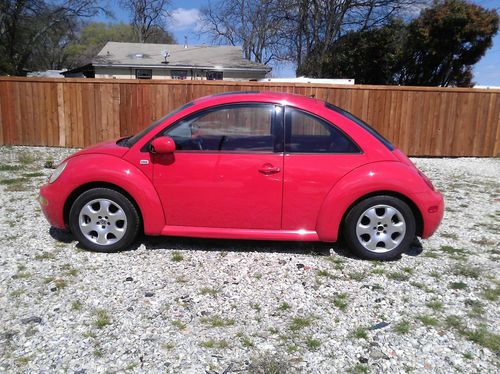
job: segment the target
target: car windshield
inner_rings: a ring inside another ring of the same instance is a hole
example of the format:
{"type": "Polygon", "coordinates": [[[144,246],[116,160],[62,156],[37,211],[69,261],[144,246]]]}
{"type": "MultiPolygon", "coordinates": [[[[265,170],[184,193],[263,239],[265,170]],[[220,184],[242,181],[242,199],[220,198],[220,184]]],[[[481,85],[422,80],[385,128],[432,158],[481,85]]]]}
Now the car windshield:
{"type": "Polygon", "coordinates": [[[395,147],[384,137],[368,124],[352,114],[332,104],[325,102],[325,106],[330,109],[348,118],[366,130],[374,136],[390,150],[394,150],[395,147]]]}
{"type": "Polygon", "coordinates": [[[144,136],[154,129],[160,124],[162,123],[169,118],[173,116],[179,112],[193,105],[195,103],[193,102],[189,102],[171,112],[170,113],[154,122],[144,129],[135,135],[127,139],[126,144],[126,146],[131,147],[135,144],[144,136]]]}

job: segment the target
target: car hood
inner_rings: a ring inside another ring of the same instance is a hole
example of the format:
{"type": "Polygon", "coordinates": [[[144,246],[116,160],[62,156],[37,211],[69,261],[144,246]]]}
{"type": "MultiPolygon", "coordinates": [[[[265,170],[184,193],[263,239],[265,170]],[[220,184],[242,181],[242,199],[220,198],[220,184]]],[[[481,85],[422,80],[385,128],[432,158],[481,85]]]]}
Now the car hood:
{"type": "Polygon", "coordinates": [[[94,145],[90,146],[79,151],[73,154],[66,159],[69,159],[78,156],[90,154],[102,154],[111,155],[122,158],[129,149],[128,147],[118,145],[117,142],[119,139],[114,140],[107,141],[94,145]]]}

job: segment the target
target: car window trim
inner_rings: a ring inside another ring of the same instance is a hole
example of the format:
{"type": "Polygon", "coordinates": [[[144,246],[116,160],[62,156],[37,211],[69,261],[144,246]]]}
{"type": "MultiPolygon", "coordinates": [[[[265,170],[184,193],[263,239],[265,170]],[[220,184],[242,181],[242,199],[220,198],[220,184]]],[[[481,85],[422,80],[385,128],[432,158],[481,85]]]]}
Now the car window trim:
{"type": "Polygon", "coordinates": [[[284,153],[287,155],[307,154],[308,155],[326,155],[324,154],[333,155],[360,155],[364,154],[364,151],[354,139],[350,136],[347,133],[330,121],[316,114],[303,109],[288,105],[284,109],[284,153]],[[324,123],[329,126],[332,126],[341,133],[357,147],[358,151],[356,152],[295,152],[288,149],[290,143],[291,133],[291,115],[293,110],[297,110],[302,112],[324,123]]]}
{"type": "Polygon", "coordinates": [[[282,105],[270,102],[252,101],[246,102],[226,103],[204,108],[180,118],[160,131],[153,137],[141,148],[141,152],[149,152],[151,142],[158,137],[165,136],[164,132],[174,129],[184,121],[189,120],[195,117],[221,109],[237,107],[254,106],[269,106],[274,108],[271,117],[271,135],[273,138],[273,149],[269,151],[247,150],[176,150],[175,153],[219,154],[223,154],[227,153],[232,154],[272,154],[283,153],[284,145],[284,132],[283,119],[277,119],[275,107],[280,107],[282,115],[285,109],[282,105]]]}

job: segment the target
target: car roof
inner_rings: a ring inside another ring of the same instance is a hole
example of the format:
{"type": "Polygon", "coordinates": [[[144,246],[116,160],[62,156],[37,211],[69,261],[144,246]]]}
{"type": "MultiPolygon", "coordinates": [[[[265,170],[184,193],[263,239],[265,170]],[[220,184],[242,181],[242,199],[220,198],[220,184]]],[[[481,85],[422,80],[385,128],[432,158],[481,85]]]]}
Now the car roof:
{"type": "Polygon", "coordinates": [[[295,103],[300,102],[303,104],[315,105],[320,104],[324,105],[324,101],[302,95],[290,93],[270,91],[264,91],[250,90],[248,91],[234,91],[218,93],[198,98],[193,102],[196,104],[207,104],[219,99],[229,102],[246,101],[282,102],[286,102],[295,103]]]}

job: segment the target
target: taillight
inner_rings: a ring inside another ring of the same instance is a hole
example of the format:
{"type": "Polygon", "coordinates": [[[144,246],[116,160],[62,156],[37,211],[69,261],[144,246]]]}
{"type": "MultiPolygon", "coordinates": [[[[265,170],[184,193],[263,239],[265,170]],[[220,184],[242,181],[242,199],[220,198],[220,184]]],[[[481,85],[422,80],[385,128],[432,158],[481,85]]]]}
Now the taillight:
{"type": "Polygon", "coordinates": [[[431,181],[424,173],[417,169],[419,174],[427,185],[428,185],[431,190],[435,190],[435,189],[431,181]]]}

